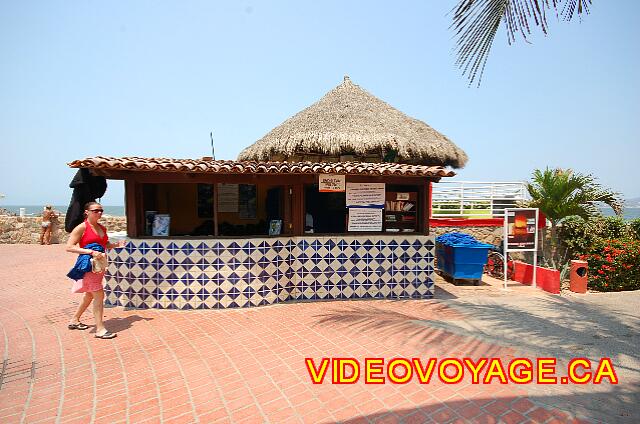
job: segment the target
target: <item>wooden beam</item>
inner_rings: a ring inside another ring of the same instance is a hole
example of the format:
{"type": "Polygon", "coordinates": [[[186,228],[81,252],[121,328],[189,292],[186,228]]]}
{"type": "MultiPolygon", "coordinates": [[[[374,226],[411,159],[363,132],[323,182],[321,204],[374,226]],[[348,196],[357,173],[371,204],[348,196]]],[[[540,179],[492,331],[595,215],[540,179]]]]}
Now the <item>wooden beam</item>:
{"type": "Polygon", "coordinates": [[[284,186],[283,201],[283,228],[282,233],[289,235],[293,233],[293,222],[292,218],[293,214],[293,186],[289,185],[284,186]]]}
{"type": "MultiPolygon", "coordinates": [[[[161,172],[92,169],[92,174],[104,176],[109,179],[133,180],[139,183],[221,183],[254,184],[258,183],[270,185],[282,185],[299,183],[310,184],[317,184],[319,174],[236,174],[161,172]]],[[[415,176],[394,176],[346,175],[346,182],[383,182],[389,184],[421,185],[425,177],[415,176]]],[[[440,178],[426,178],[431,181],[436,181],[440,178]]]]}
{"type": "Polygon", "coordinates": [[[307,175],[285,174],[263,175],[265,174],[192,174],[170,173],[155,173],[137,172],[128,174],[125,179],[130,180],[134,180],[139,183],[160,184],[165,183],[185,183],[192,184],[197,183],[214,184],[218,183],[241,184],[282,185],[291,184],[298,182],[313,183],[316,176],[311,174],[307,175]]]}
{"type": "Polygon", "coordinates": [[[214,183],[213,198],[213,210],[214,232],[214,236],[218,236],[219,235],[218,224],[218,185],[214,183]]]}
{"type": "Polygon", "coordinates": [[[107,179],[118,180],[124,180],[128,178],[131,173],[129,172],[117,170],[110,170],[98,169],[90,168],[91,173],[96,176],[102,176],[107,179]]]}
{"type": "Polygon", "coordinates": [[[425,232],[424,230],[425,235],[429,235],[430,231],[430,220],[432,213],[432,181],[426,180],[424,186],[425,195],[424,197],[425,207],[424,205],[425,210],[424,214],[425,220],[424,218],[425,232]]]}
{"type": "Polygon", "coordinates": [[[374,182],[398,185],[421,185],[425,177],[418,177],[412,176],[408,177],[396,176],[376,176],[354,175],[346,175],[346,183],[351,182],[366,183],[364,182],[374,183],[374,182]]]}
{"type": "Polygon", "coordinates": [[[139,186],[135,181],[129,180],[125,180],[125,207],[127,222],[127,233],[128,237],[136,237],[140,236],[138,218],[139,213],[138,209],[141,209],[142,206],[138,196],[139,186]]]}

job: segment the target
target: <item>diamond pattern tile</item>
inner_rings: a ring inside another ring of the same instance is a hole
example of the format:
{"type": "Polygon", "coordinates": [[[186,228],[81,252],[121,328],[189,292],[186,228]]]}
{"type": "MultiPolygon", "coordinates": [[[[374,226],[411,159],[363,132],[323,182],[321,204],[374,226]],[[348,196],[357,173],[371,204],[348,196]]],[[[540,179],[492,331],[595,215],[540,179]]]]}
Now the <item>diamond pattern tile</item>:
{"type": "Polygon", "coordinates": [[[433,237],[417,236],[406,237],[380,236],[365,238],[346,237],[324,238],[312,237],[205,241],[135,240],[126,249],[111,252],[105,279],[106,304],[136,308],[211,309],[250,307],[299,300],[374,298],[433,298],[433,237]]]}

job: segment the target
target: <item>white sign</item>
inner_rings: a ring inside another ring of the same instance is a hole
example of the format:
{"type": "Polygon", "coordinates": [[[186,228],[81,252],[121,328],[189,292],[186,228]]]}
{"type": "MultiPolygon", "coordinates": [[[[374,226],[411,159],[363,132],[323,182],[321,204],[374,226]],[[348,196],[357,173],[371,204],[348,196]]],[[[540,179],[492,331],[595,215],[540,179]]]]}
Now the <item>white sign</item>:
{"type": "Polygon", "coordinates": [[[383,209],[385,201],[385,183],[346,183],[346,206],[350,208],[353,207],[370,207],[383,209]]]}
{"type": "Polygon", "coordinates": [[[345,175],[341,175],[319,174],[319,192],[345,192],[345,175]]]}
{"type": "Polygon", "coordinates": [[[217,184],[218,191],[218,195],[217,212],[225,212],[236,213],[238,212],[239,194],[238,184],[217,184]]]}
{"type": "MultiPolygon", "coordinates": [[[[504,221],[503,250],[507,256],[509,251],[528,251],[537,252],[538,248],[538,232],[539,208],[504,208],[504,221]]],[[[537,287],[537,253],[533,253],[533,287],[537,287]]],[[[504,261],[504,289],[507,290],[508,266],[508,261],[504,261]]]]}
{"type": "Polygon", "coordinates": [[[382,209],[364,208],[350,208],[348,214],[348,231],[359,231],[364,232],[368,231],[373,232],[378,231],[376,232],[382,231],[382,209]]]}

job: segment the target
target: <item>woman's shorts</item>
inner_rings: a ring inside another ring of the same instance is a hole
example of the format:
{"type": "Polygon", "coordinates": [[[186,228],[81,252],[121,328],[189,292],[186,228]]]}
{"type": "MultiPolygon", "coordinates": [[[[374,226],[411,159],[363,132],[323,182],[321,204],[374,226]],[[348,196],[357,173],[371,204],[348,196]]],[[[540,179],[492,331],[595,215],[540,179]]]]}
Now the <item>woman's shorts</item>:
{"type": "Polygon", "coordinates": [[[99,291],[103,289],[103,285],[102,283],[104,275],[104,272],[99,273],[87,272],[82,280],[78,280],[74,282],[71,291],[73,293],[77,293],[94,292],[99,291]]]}

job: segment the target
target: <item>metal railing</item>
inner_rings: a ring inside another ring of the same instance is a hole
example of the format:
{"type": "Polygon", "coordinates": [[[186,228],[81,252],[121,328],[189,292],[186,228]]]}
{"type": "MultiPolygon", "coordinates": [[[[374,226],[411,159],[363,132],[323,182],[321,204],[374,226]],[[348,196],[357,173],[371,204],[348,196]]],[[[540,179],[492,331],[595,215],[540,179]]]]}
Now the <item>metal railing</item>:
{"type": "Polygon", "coordinates": [[[437,218],[500,218],[504,216],[504,209],[515,206],[530,199],[524,182],[482,182],[460,181],[444,181],[432,184],[432,217],[437,218]]]}

